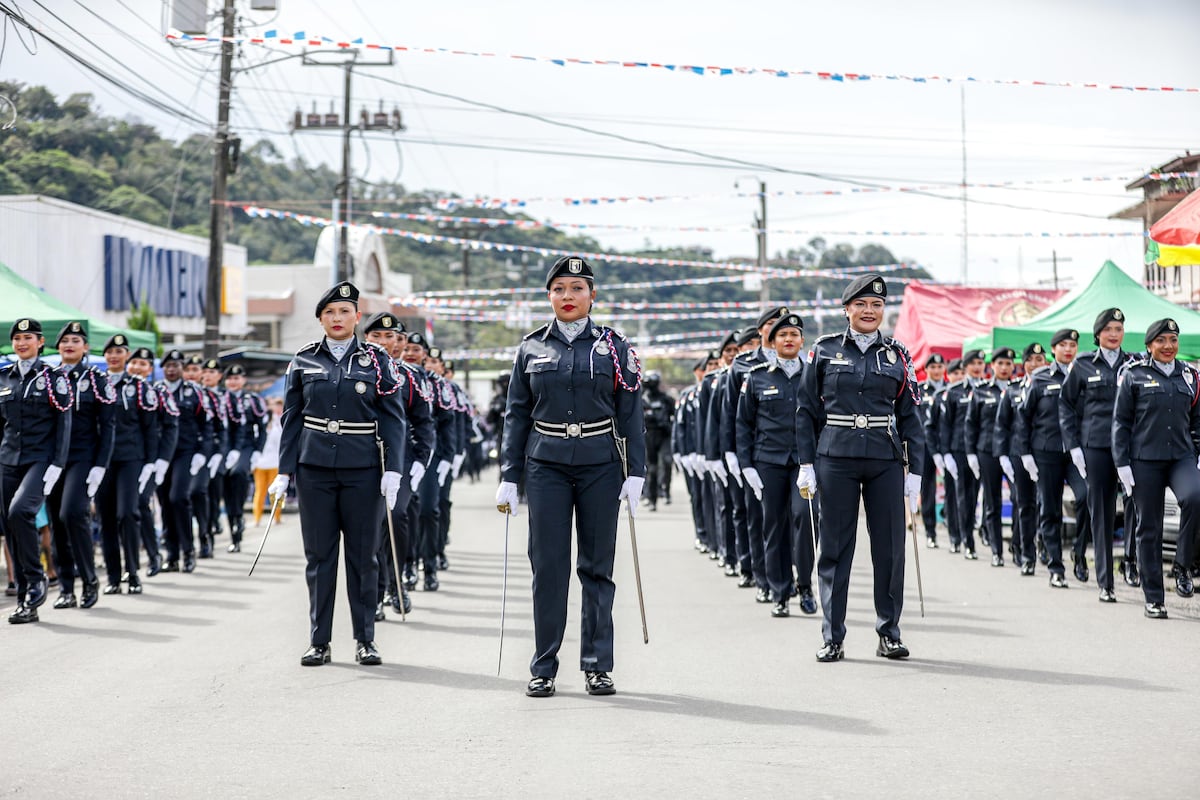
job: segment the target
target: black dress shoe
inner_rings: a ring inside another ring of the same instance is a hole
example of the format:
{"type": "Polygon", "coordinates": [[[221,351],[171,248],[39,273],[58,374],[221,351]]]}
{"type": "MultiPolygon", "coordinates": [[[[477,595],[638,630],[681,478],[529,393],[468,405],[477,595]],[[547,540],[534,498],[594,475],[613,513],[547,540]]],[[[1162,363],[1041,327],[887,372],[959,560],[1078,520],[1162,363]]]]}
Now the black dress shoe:
{"type": "Polygon", "coordinates": [[[739,574],[738,569],[735,565],[731,564],[726,564],[723,570],[725,577],[738,577],[739,574]]]}
{"type": "Polygon", "coordinates": [[[1106,603],[1116,603],[1117,599],[1113,591],[1108,589],[1101,589],[1099,593],[1099,602],[1106,603]]]}
{"type": "Polygon", "coordinates": [[[7,585],[5,592],[5,596],[13,597],[17,596],[18,592],[17,588],[14,583],[10,581],[7,585]]]}
{"type": "Polygon", "coordinates": [[[767,603],[771,602],[770,590],[763,588],[759,588],[756,593],[755,600],[758,603],[767,603]]]}
{"type": "Polygon", "coordinates": [[[147,577],[154,577],[162,571],[162,562],[161,558],[155,558],[151,560],[147,570],[147,577]]]}
{"type": "Polygon", "coordinates": [[[426,574],[424,579],[423,586],[425,591],[438,591],[440,584],[436,574],[426,574]]]}
{"type": "Polygon", "coordinates": [[[377,605],[374,616],[375,621],[382,621],[386,620],[385,607],[383,602],[381,602],[377,605]]]}
{"type": "Polygon", "coordinates": [[[327,644],[313,645],[309,647],[302,656],[300,662],[302,666],[319,666],[330,663],[331,657],[331,647],[327,644]]]}
{"type": "Polygon", "coordinates": [[[750,588],[754,586],[754,580],[752,575],[748,574],[742,574],[737,584],[738,588],[750,588]]]}
{"type": "Polygon", "coordinates": [[[122,590],[120,584],[113,584],[109,583],[103,590],[103,594],[110,595],[121,594],[122,590]]]}
{"type": "Polygon", "coordinates": [[[964,554],[964,560],[978,560],[978,556],[975,550],[968,548],[964,554]]]}
{"type": "Polygon", "coordinates": [[[826,641],[821,649],[817,650],[816,657],[817,662],[832,662],[844,659],[844,653],[842,644],[830,641],[826,641]]]}
{"type": "Polygon", "coordinates": [[[776,603],[774,607],[771,611],[771,616],[775,618],[785,618],[790,616],[788,601],[786,599],[776,603]]]}
{"type": "Polygon", "coordinates": [[[1049,581],[1050,588],[1068,588],[1068,584],[1065,580],[1065,576],[1058,573],[1051,573],[1049,581]]]}
{"type": "Polygon", "coordinates": [[[993,554],[991,560],[991,567],[1003,567],[1005,564],[1003,557],[997,554],[993,554]]]}
{"type": "Polygon", "coordinates": [[[1073,569],[1074,575],[1077,580],[1084,583],[1088,582],[1089,577],[1089,573],[1086,560],[1075,560],[1073,569]]]}
{"type": "Polygon", "coordinates": [[[99,590],[99,582],[95,581],[90,583],[85,582],[80,601],[80,608],[87,609],[93,607],[98,600],[99,590]]]}
{"type": "Polygon", "coordinates": [[[1021,564],[1020,574],[1023,576],[1033,576],[1035,573],[1035,566],[1033,561],[1028,561],[1021,564]]]}
{"type": "Polygon", "coordinates": [[[931,536],[927,537],[926,545],[927,549],[938,549],[939,546],[935,537],[931,536]]]}
{"type": "Polygon", "coordinates": [[[608,673],[603,671],[585,671],[585,684],[588,695],[612,695],[616,692],[614,683],[608,673]]]}
{"type": "Polygon", "coordinates": [[[137,575],[135,574],[130,576],[128,590],[128,594],[142,594],[143,588],[137,575]]]}
{"type": "Polygon", "coordinates": [[[74,593],[67,592],[63,592],[52,606],[57,609],[73,608],[77,607],[77,600],[74,593]]]}
{"type": "Polygon", "coordinates": [[[442,554],[437,556],[437,566],[439,571],[448,570],[449,566],[448,561],[445,555],[442,554]]]}
{"type": "Polygon", "coordinates": [[[179,562],[176,560],[171,560],[167,562],[166,567],[163,567],[161,571],[167,573],[174,573],[180,571],[179,562]]]}
{"type": "Polygon", "coordinates": [[[552,696],[555,692],[555,683],[553,678],[539,677],[532,677],[527,686],[525,694],[530,697],[542,698],[552,696]]]}
{"type": "Polygon", "coordinates": [[[413,607],[411,598],[407,590],[401,587],[401,602],[404,614],[411,613],[413,607]]]}
{"type": "Polygon", "coordinates": [[[1049,562],[1049,557],[1048,552],[1045,547],[1044,542],[1038,541],[1037,554],[1038,559],[1043,566],[1048,566],[1049,562]]]}
{"type": "Polygon", "coordinates": [[[1145,616],[1152,619],[1166,619],[1169,617],[1164,603],[1145,603],[1145,616]]]}
{"type": "Polygon", "coordinates": [[[1175,590],[1176,594],[1184,598],[1189,598],[1193,596],[1194,590],[1193,583],[1188,569],[1177,563],[1173,563],[1171,575],[1176,581],[1175,590]]]}
{"type": "Polygon", "coordinates": [[[25,599],[25,605],[35,609],[45,603],[47,599],[48,587],[46,580],[43,578],[30,583],[27,589],[25,599]]]}
{"type": "Polygon", "coordinates": [[[955,543],[951,543],[950,550],[949,548],[950,553],[955,554],[960,553],[962,548],[960,544],[955,543]]]}
{"type": "Polygon", "coordinates": [[[182,571],[185,573],[191,573],[195,571],[196,567],[196,559],[194,554],[186,554],[184,560],[182,571]]]}
{"type": "Polygon", "coordinates": [[[241,552],[241,546],[240,542],[234,542],[227,546],[227,553],[237,553],[241,552]]]}
{"type": "Polygon", "coordinates": [[[356,646],[355,659],[357,663],[366,666],[373,666],[382,664],[382,660],[380,655],[373,642],[365,642],[359,641],[356,646]]]}
{"type": "Polygon", "coordinates": [[[9,616],[7,621],[11,624],[22,624],[38,622],[39,620],[37,609],[22,602],[9,616]]]}
{"type": "Polygon", "coordinates": [[[910,654],[908,648],[898,639],[894,639],[888,636],[880,636],[876,652],[876,656],[892,659],[900,659],[907,658],[910,654]]]}
{"type": "Polygon", "coordinates": [[[801,611],[807,615],[814,615],[818,610],[817,602],[811,588],[807,587],[803,587],[799,594],[801,611]]]}

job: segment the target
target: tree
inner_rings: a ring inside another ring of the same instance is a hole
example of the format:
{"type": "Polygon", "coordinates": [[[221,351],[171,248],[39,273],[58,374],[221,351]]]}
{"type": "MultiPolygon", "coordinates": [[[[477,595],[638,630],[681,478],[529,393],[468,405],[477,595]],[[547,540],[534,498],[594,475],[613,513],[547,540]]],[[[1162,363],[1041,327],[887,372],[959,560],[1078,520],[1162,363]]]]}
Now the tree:
{"type": "Polygon", "coordinates": [[[161,356],[162,352],[161,335],[157,323],[155,313],[143,296],[143,301],[133,307],[127,319],[127,327],[133,330],[139,330],[153,333],[156,340],[156,355],[161,356]]]}

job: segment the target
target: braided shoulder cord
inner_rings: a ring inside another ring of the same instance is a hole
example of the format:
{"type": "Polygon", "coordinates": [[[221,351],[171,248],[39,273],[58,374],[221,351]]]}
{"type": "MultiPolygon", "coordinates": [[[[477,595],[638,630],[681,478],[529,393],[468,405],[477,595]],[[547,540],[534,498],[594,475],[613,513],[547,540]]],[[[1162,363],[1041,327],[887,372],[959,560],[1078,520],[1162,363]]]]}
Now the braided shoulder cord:
{"type": "Polygon", "coordinates": [[[375,368],[376,375],[375,384],[377,396],[388,396],[395,393],[399,388],[398,382],[394,381],[391,390],[384,391],[381,385],[381,380],[383,376],[383,371],[374,346],[367,346],[366,349],[375,368]]]}
{"type": "Polygon", "coordinates": [[[70,381],[66,380],[65,376],[60,376],[67,387],[66,395],[67,401],[65,405],[59,403],[56,394],[56,388],[52,379],[49,367],[44,364],[39,376],[46,382],[48,396],[50,404],[60,412],[65,412],[73,406],[74,402],[74,396],[71,391],[70,386],[70,381]]]}
{"type": "Polygon", "coordinates": [[[628,348],[629,355],[633,363],[633,371],[636,377],[635,385],[631,386],[624,379],[616,346],[612,338],[612,329],[605,328],[604,339],[607,343],[614,366],[615,381],[625,390],[631,392],[636,392],[640,390],[642,383],[642,377],[641,362],[631,344],[628,348]]]}

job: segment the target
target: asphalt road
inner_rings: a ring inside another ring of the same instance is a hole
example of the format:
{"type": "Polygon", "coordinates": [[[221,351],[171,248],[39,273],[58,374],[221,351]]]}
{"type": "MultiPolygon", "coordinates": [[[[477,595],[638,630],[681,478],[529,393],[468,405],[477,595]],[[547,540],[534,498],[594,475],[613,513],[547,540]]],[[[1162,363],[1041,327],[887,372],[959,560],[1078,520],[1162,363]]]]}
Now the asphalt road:
{"type": "Polygon", "coordinates": [[[0,715],[7,733],[0,759],[0,793],[20,797],[583,797],[905,797],[1121,796],[1175,792],[1194,783],[1196,698],[1200,695],[1200,607],[1170,595],[1168,621],[1145,620],[1138,592],[1118,584],[1118,605],[1098,604],[1094,583],[1051,591],[1043,569],[1032,579],[940,551],[921,550],[927,612],[920,618],[911,563],[902,632],[913,658],[895,663],[875,658],[868,550],[861,541],[851,592],[845,662],[819,665],[812,656],[821,643],[819,616],[778,620],[695,551],[685,502],[640,514],[638,528],[651,643],[642,645],[626,525],[621,526],[618,563],[616,696],[589,698],[575,669],[578,642],[577,586],[556,698],[536,700],[523,696],[532,644],[525,513],[512,522],[504,663],[497,674],[504,520],[493,508],[494,472],[484,483],[456,485],[449,570],[436,594],[417,590],[407,623],[392,614],[376,629],[383,667],[357,667],[344,600],[339,599],[331,666],[300,668],[309,629],[297,516],[276,527],[253,579],[246,575],[262,530],[249,529],[247,553],[218,555],[191,575],[165,574],[146,580],[143,596],[104,596],[92,611],[43,609],[39,625],[0,626],[0,715]]]}

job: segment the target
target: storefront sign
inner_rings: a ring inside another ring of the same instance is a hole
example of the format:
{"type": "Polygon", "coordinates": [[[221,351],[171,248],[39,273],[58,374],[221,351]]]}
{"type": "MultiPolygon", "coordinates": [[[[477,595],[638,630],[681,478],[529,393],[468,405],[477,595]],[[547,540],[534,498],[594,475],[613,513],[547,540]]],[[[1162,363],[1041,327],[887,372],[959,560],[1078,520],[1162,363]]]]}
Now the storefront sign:
{"type": "Polygon", "coordinates": [[[105,235],[104,240],[105,310],[125,311],[145,301],[158,316],[202,317],[205,313],[205,297],[208,267],[208,257],[179,250],[166,249],[138,243],[121,236],[105,235]]]}

